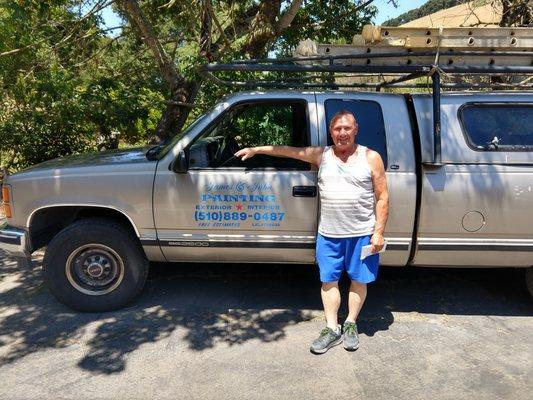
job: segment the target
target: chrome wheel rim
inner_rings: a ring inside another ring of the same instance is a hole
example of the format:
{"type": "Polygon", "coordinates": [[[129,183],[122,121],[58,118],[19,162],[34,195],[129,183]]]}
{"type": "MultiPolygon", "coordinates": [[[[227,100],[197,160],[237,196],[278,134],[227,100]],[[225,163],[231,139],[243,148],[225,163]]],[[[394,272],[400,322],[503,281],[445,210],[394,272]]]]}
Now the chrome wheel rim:
{"type": "Polygon", "coordinates": [[[72,286],[77,290],[85,294],[96,296],[107,294],[116,289],[121,283],[124,277],[124,264],[117,252],[107,246],[100,244],[88,244],[79,247],[70,253],[65,266],[65,270],[67,278],[72,286]]]}

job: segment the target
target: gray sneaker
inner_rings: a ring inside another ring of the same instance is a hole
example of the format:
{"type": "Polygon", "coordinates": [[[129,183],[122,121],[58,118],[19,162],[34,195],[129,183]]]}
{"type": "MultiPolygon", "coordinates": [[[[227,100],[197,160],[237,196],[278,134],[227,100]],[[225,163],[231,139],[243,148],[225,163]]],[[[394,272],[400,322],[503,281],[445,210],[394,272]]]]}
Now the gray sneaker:
{"type": "Polygon", "coordinates": [[[342,339],[342,333],[341,335],[340,325],[339,325],[336,333],[335,331],[328,327],[325,327],[320,333],[319,337],[315,340],[313,342],[310,348],[310,351],[315,354],[320,354],[324,353],[332,347],[337,345],[341,343],[342,339]]]}
{"type": "Polygon", "coordinates": [[[343,346],[346,350],[350,351],[354,351],[358,349],[359,345],[359,341],[357,327],[356,323],[346,321],[343,325],[343,346]]]}

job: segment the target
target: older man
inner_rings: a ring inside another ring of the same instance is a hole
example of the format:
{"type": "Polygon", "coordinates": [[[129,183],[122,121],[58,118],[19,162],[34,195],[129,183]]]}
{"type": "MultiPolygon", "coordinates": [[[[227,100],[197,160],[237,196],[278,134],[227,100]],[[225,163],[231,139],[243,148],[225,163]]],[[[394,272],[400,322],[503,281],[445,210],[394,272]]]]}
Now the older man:
{"type": "Polygon", "coordinates": [[[321,293],[327,324],[310,348],[311,352],[318,354],[324,353],[330,348],[343,342],[344,348],[352,351],[358,349],[359,343],[356,320],[367,295],[367,283],[373,282],[377,276],[379,261],[379,251],[383,248],[384,242],[383,234],[388,215],[388,193],[384,166],[380,155],[376,152],[356,143],[358,127],[355,117],[351,112],[344,110],[337,112],[332,118],[328,129],[335,145],[324,147],[263,146],[239,150],[235,155],[245,160],[257,154],[265,154],[293,158],[305,161],[319,167],[318,182],[320,197],[320,216],[316,247],[316,257],[319,267],[322,284],[321,293]],[[341,299],[338,284],[341,274],[345,270],[351,280],[348,298],[349,312],[341,330],[337,315],[341,299]],[[373,254],[361,260],[361,248],[370,243],[373,254]]]}

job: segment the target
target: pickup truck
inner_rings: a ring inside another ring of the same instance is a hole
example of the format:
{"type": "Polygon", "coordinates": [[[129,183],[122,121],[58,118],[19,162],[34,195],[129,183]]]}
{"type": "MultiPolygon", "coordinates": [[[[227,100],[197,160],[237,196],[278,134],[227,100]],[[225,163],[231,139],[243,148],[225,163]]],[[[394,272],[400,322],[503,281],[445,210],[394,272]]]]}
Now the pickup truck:
{"type": "Polygon", "coordinates": [[[433,135],[432,96],[425,94],[401,94],[372,92],[255,91],[237,93],[224,99],[165,145],[150,148],[112,151],[54,159],[6,177],[2,191],[7,223],[0,229],[0,247],[14,256],[26,259],[37,249],[45,246],[44,275],[47,286],[58,300],[81,312],[119,309],[141,292],[151,262],[313,263],[318,215],[317,171],[304,161],[259,155],[243,162],[233,155],[239,148],[260,145],[325,146],[331,144],[327,126],[332,115],[342,109],[353,111],[360,128],[356,141],[379,152],[385,163],[390,196],[390,213],[385,235],[389,244],[381,259],[382,265],[405,267],[524,267],[529,291],[533,291],[533,92],[498,92],[442,93],[441,102],[442,163],[432,163],[433,135]]]}

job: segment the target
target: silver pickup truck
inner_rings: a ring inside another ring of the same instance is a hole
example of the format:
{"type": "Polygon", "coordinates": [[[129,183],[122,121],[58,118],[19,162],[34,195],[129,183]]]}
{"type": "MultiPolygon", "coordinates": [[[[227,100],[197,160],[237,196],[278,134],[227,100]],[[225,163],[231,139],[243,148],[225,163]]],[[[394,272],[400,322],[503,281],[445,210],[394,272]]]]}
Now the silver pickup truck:
{"type": "Polygon", "coordinates": [[[464,267],[525,267],[530,292],[533,288],[533,93],[445,93],[441,99],[442,164],[432,164],[433,135],[431,95],[414,94],[275,91],[271,92],[241,92],[223,100],[166,145],[148,149],[123,150],[51,160],[7,177],[2,192],[8,219],[0,231],[0,247],[16,257],[28,258],[35,249],[45,246],[44,269],[45,282],[58,300],[79,311],[115,310],[133,299],[142,289],[151,262],[313,263],[318,212],[317,171],[304,162],[260,155],[244,162],[232,156],[240,147],[264,144],[303,146],[325,146],[331,143],[327,128],[330,116],[341,109],[353,111],[360,127],[357,141],[379,152],[385,162],[390,195],[390,215],[386,231],[388,246],[381,265],[406,267],[429,266],[464,267]]]}

